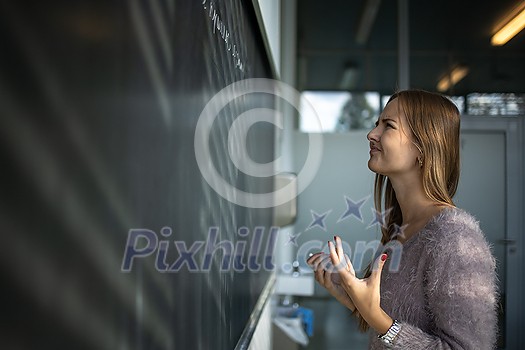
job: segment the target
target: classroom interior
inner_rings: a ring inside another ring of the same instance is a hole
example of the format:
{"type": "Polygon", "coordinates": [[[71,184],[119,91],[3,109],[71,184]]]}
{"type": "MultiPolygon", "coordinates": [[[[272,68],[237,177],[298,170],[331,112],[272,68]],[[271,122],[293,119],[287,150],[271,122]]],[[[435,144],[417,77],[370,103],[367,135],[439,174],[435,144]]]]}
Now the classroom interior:
{"type": "Polygon", "coordinates": [[[523,349],[525,322],[525,146],[525,0],[482,1],[338,0],[130,0],[121,2],[96,0],[25,0],[0,3],[0,155],[3,184],[0,196],[2,305],[1,349],[182,349],[319,350],[368,349],[369,334],[360,332],[355,317],[314,281],[313,272],[305,260],[311,252],[328,249],[325,242],[340,234],[359,273],[374,256],[380,235],[373,199],[374,175],[367,167],[369,147],[367,136],[389,98],[395,91],[412,88],[443,93],[455,103],[461,114],[461,176],[454,203],[476,216],[496,258],[499,291],[498,350],[523,349]]]}

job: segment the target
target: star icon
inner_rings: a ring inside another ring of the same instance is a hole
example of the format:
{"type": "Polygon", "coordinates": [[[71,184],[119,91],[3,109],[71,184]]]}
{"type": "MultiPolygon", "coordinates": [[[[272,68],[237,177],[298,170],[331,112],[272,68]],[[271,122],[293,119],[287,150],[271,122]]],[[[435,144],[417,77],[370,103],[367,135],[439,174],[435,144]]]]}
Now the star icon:
{"type": "Polygon", "coordinates": [[[345,195],[344,198],[345,198],[346,206],[347,206],[346,210],[338,220],[338,223],[353,215],[362,222],[363,222],[363,218],[361,212],[361,208],[366,201],[368,200],[369,196],[366,197],[362,199],[357,202],[355,202],[350,198],[345,195]]]}
{"type": "Polygon", "coordinates": [[[315,227],[315,226],[319,226],[322,230],[326,231],[326,227],[325,222],[326,216],[333,210],[330,210],[322,214],[319,214],[312,210],[311,209],[311,213],[313,220],[307,228],[306,230],[308,230],[315,227]]]}
{"type": "Polygon", "coordinates": [[[404,225],[400,226],[395,223],[393,225],[394,228],[392,233],[390,237],[391,240],[396,238],[398,237],[405,238],[405,230],[408,225],[404,225]]]}
{"type": "Polygon", "coordinates": [[[294,235],[294,234],[289,233],[288,236],[288,240],[285,244],[285,245],[289,245],[292,244],[296,247],[298,247],[297,239],[301,234],[301,232],[298,232],[300,233],[294,235]]]}
{"type": "Polygon", "coordinates": [[[376,209],[372,208],[371,209],[374,214],[374,218],[367,227],[368,228],[369,228],[377,224],[378,224],[383,228],[387,227],[386,226],[386,218],[388,215],[392,210],[392,208],[387,209],[379,213],[376,209]]]}

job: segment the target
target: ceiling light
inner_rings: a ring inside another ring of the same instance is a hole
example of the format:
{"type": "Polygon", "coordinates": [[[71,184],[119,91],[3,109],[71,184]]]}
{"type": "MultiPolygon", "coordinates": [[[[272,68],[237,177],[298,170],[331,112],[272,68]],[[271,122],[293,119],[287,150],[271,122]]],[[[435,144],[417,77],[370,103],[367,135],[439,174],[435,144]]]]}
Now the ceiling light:
{"type": "Polygon", "coordinates": [[[525,28],[525,2],[522,2],[520,6],[515,9],[512,13],[504,18],[497,26],[497,28],[501,28],[491,37],[491,44],[494,46],[500,46],[506,43],[522,30],[525,28]]]}
{"type": "Polygon", "coordinates": [[[356,42],[361,45],[365,44],[367,41],[371,30],[374,24],[378,10],[380,6],[381,0],[367,0],[365,4],[360,18],[356,35],[356,42]]]}
{"type": "Polygon", "coordinates": [[[443,92],[448,90],[455,85],[467,75],[470,69],[466,66],[461,65],[457,65],[438,82],[437,87],[437,91],[443,92]]]}
{"type": "Polygon", "coordinates": [[[339,88],[342,90],[351,90],[355,88],[357,81],[358,75],[358,71],[357,66],[353,65],[347,65],[344,69],[341,79],[339,88]]]}

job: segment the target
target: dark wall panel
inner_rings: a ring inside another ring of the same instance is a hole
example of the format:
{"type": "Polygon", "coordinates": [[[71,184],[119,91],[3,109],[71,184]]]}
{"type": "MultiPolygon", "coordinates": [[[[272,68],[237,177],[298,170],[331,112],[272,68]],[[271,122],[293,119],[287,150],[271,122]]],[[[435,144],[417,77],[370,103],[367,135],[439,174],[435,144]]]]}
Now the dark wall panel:
{"type": "MultiPolygon", "coordinates": [[[[272,78],[272,74],[252,2],[231,0],[217,1],[162,0],[82,1],[1,1],[0,8],[0,152],[1,169],[0,218],[1,227],[0,264],[2,287],[0,349],[233,349],[270,274],[270,266],[262,265],[265,246],[270,242],[271,210],[242,207],[222,198],[205,181],[195,160],[194,136],[199,115],[210,99],[228,84],[250,78],[272,78]],[[246,247],[238,261],[248,263],[248,249],[258,235],[260,241],[259,269],[235,271],[231,265],[220,271],[228,247],[246,247]],[[135,258],[127,273],[122,269],[128,241],[135,233],[138,240],[129,242],[138,250],[153,248],[149,256],[135,258]],[[228,241],[210,253],[211,259],[203,272],[206,246],[216,226],[216,242],[228,241]],[[177,271],[168,271],[177,261],[183,262],[177,271]]],[[[257,94],[234,99],[217,116],[210,132],[210,161],[229,184],[252,193],[272,191],[272,180],[256,179],[240,172],[230,160],[228,150],[228,130],[236,116],[252,108],[274,108],[273,96],[257,94]]],[[[274,159],[274,127],[267,123],[257,123],[250,130],[245,147],[253,160],[263,163],[274,159]]]]}

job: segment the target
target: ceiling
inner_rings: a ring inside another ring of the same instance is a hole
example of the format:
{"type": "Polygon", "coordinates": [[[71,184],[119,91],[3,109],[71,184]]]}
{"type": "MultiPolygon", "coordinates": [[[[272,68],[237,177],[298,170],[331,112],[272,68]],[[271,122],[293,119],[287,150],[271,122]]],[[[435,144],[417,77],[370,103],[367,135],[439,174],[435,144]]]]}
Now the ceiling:
{"type": "MultiPolygon", "coordinates": [[[[435,91],[438,80],[454,65],[461,64],[469,68],[469,74],[446,93],[453,95],[465,95],[471,92],[525,92],[525,29],[501,48],[490,46],[490,38],[497,23],[523,1],[509,0],[487,1],[454,1],[450,0],[430,1],[408,1],[409,49],[409,65],[410,87],[435,91]]],[[[377,91],[390,95],[398,86],[398,0],[378,0],[379,6],[367,40],[362,44],[356,43],[356,32],[366,2],[375,0],[332,0],[329,4],[316,0],[299,0],[298,5],[298,28],[297,67],[298,87],[302,90],[340,90],[342,76],[346,66],[355,67],[356,77],[349,91],[377,91]]]]}

